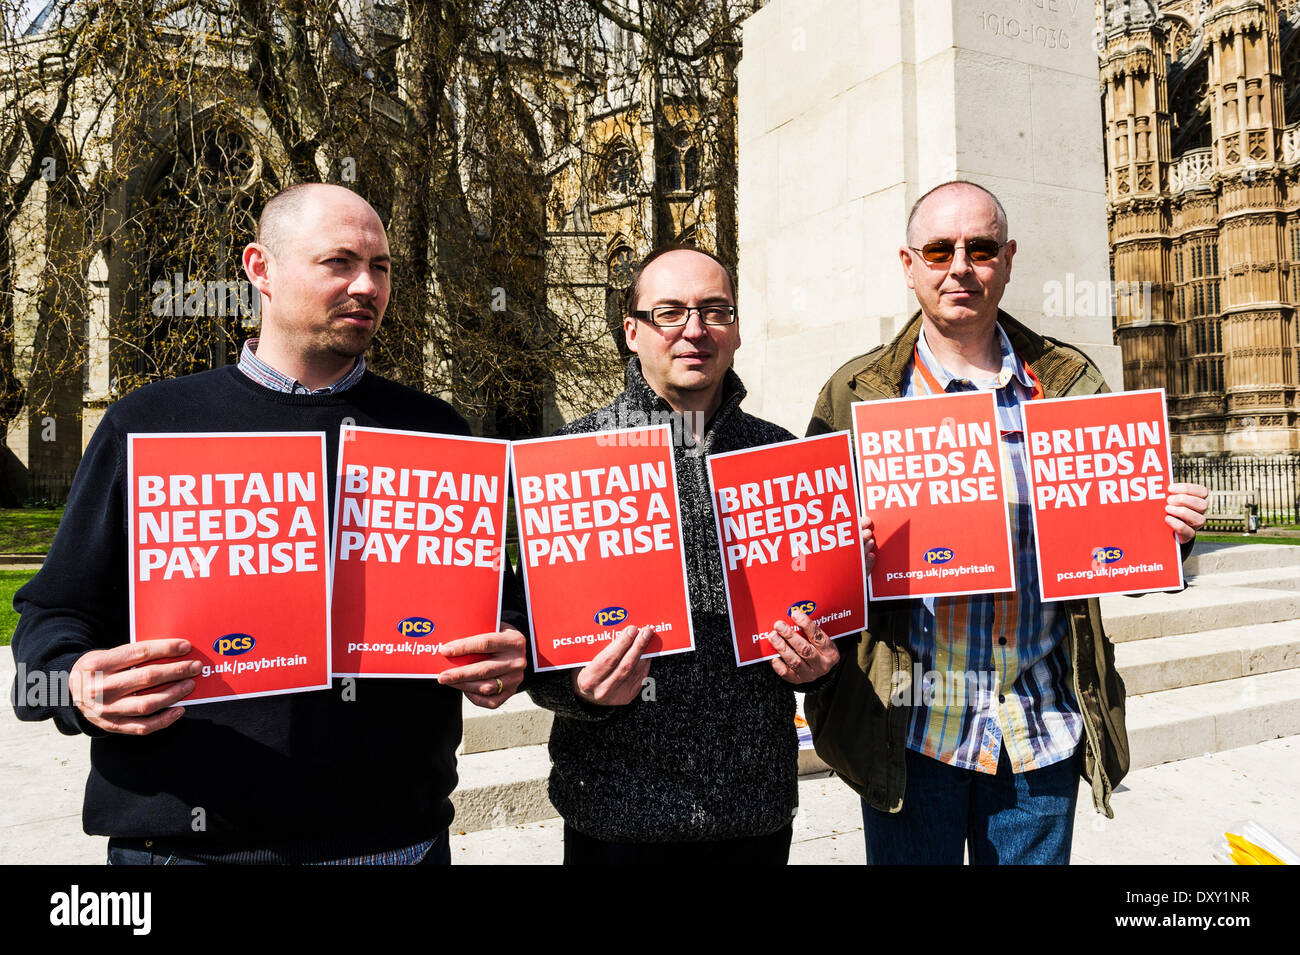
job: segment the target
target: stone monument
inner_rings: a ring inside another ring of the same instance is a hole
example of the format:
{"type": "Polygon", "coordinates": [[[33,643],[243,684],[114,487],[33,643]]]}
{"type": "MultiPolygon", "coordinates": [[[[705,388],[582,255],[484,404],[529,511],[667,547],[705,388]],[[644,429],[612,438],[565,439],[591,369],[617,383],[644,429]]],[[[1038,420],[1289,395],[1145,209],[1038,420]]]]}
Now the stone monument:
{"type": "Polygon", "coordinates": [[[1018,250],[1002,307],[1033,329],[1077,344],[1098,363],[1113,388],[1122,388],[1120,353],[1113,340],[1095,5],[1090,0],[773,0],[746,22],[739,85],[739,296],[743,342],[735,366],[751,392],[747,410],[803,434],[819,387],[841,363],[892,337],[918,306],[904,282],[898,256],[910,204],[932,186],[951,179],[972,179],[996,193],[1005,205],[1018,250]]]}

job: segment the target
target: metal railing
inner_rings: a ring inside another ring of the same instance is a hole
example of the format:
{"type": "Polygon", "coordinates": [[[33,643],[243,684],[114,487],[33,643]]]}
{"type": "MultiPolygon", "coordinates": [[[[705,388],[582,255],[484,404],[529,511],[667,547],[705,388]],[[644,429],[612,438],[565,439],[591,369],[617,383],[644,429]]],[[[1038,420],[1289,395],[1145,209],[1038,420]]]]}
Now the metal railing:
{"type": "Polygon", "coordinates": [[[1255,494],[1260,526],[1300,523],[1300,457],[1228,460],[1204,457],[1175,456],[1173,460],[1174,480],[1204,485],[1212,491],[1239,491],[1255,494]]]}
{"type": "Polygon", "coordinates": [[[58,506],[66,504],[72,481],[74,472],[70,471],[54,471],[48,472],[32,471],[27,475],[25,492],[22,494],[24,506],[58,506]]]}

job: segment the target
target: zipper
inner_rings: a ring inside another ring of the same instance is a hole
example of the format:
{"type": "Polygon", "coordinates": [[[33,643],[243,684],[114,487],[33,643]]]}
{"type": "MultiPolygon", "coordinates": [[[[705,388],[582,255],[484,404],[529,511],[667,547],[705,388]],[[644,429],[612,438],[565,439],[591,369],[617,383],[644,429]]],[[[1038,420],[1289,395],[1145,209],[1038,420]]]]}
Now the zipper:
{"type": "MultiPolygon", "coordinates": [[[[1069,612],[1072,623],[1070,632],[1070,654],[1072,671],[1071,678],[1076,700],[1079,704],[1081,719],[1088,742],[1093,752],[1095,768],[1103,784],[1103,810],[1109,808],[1109,799],[1112,794],[1112,788],[1105,771],[1104,764],[1094,728],[1087,712],[1087,705],[1081,691],[1081,685],[1079,679],[1079,658],[1077,626],[1073,624],[1078,618],[1078,611],[1072,608],[1069,612]]],[[[1102,676],[1098,673],[1099,683],[1102,676]]],[[[1092,639],[1096,640],[1095,633],[1092,639]]]]}

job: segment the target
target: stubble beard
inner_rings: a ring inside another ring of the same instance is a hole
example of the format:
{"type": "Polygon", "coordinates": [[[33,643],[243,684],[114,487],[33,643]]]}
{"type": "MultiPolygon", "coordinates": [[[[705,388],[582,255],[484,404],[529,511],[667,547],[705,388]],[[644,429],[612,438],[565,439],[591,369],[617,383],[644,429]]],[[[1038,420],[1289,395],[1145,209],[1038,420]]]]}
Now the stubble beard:
{"type": "Polygon", "coordinates": [[[342,358],[357,358],[365,353],[373,339],[374,333],[369,331],[362,333],[358,330],[350,334],[330,334],[322,343],[323,349],[332,355],[342,358]]]}
{"type": "Polygon", "coordinates": [[[362,328],[348,324],[339,317],[358,308],[352,302],[331,311],[329,317],[330,325],[322,334],[318,341],[322,349],[335,356],[354,359],[364,354],[379,329],[379,320],[373,309],[369,311],[374,318],[369,328],[362,328]]]}
{"type": "Polygon", "coordinates": [[[374,337],[375,329],[360,329],[353,327],[341,327],[337,325],[326,329],[319,330],[313,339],[311,351],[326,365],[331,365],[340,360],[354,360],[365,353],[374,337]]]}

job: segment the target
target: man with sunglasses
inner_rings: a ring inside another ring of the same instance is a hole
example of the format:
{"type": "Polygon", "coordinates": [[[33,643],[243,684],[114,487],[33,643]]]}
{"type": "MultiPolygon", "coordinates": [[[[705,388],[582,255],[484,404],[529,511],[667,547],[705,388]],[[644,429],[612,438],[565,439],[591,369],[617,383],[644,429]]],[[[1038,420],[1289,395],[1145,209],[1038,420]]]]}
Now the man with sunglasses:
{"type": "MultiPolygon", "coordinates": [[[[970,182],[949,182],[923,195],[910,210],[905,244],[899,251],[905,280],[921,310],[894,340],[840,367],[820,393],[808,431],[810,435],[851,428],[850,405],[856,401],[978,389],[995,391],[1006,459],[1018,591],[1010,593],[896,602],[872,608],[871,630],[840,646],[848,659],[807,701],[807,713],[819,754],[861,795],[868,864],[961,864],[965,853],[972,863],[1068,863],[1080,773],[1090,785],[1097,809],[1110,817],[1109,795],[1129,768],[1124,720],[1125,693],[1095,599],[1045,603],[1039,599],[1020,406],[1033,398],[1097,394],[1108,390],[1100,372],[1082,352],[1067,344],[1035,334],[998,308],[1016,251],[1001,204],[990,192],[970,182]],[[933,688],[910,686],[914,666],[939,678],[933,688]]],[[[1188,551],[1206,510],[1208,491],[1199,485],[1172,484],[1164,519],[1188,551]]],[[[874,550],[869,527],[863,532],[867,550],[874,550]]]]}
{"type": "Polygon", "coordinates": [[[726,266],[711,253],[672,245],[652,253],[636,268],[626,301],[625,342],[633,354],[626,371],[626,388],[613,404],[566,426],[561,433],[585,433],[676,419],[674,452],[696,651],[648,660],[641,657],[652,630],[628,626],[587,667],[534,676],[528,688],[535,701],[556,712],[551,737],[550,798],[565,820],[565,863],[713,862],[783,864],[788,857],[797,798],[797,748],[793,686],[809,686],[839,661],[835,645],[802,613],[795,618],[800,630],[779,622],[771,639],[781,654],[767,666],[736,667],[704,456],[790,440],[788,431],[739,410],[746,391],[730,365],[740,338],[733,280],[726,266]]]}

